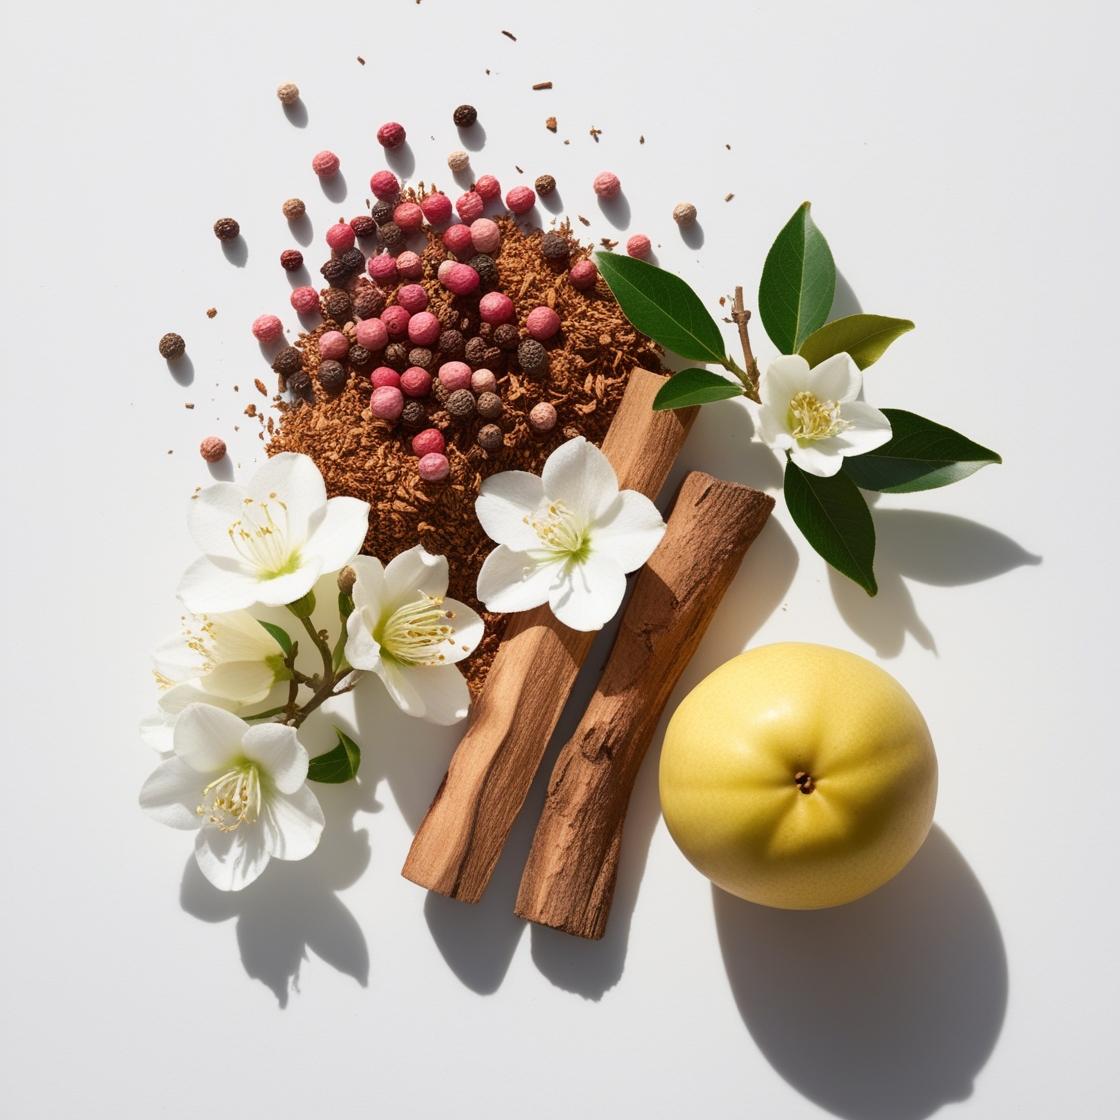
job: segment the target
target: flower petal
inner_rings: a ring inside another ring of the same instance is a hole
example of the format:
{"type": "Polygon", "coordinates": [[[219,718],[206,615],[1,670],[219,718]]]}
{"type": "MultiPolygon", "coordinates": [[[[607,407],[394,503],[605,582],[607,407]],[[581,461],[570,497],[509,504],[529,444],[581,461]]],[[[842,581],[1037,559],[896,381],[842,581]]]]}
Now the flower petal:
{"type": "Polygon", "coordinates": [[[235,556],[230,536],[231,527],[241,516],[247,493],[242,487],[230,482],[217,482],[203,489],[192,497],[188,503],[187,520],[189,532],[200,551],[211,556],[235,556]]]}
{"type": "Polygon", "coordinates": [[[258,502],[282,502],[285,510],[288,540],[297,547],[309,538],[313,518],[322,517],[322,509],[327,503],[326,489],[321,473],[311,458],[305,455],[286,452],[274,456],[267,460],[244,486],[248,494],[258,502]]]}
{"type": "Polygon", "coordinates": [[[153,652],[152,659],[155,671],[168,680],[178,683],[196,678],[204,662],[202,654],[188,642],[187,637],[182,630],[163,640],[153,652]]]}
{"type": "Polygon", "coordinates": [[[810,368],[808,362],[799,355],[782,355],[773,360],[760,374],[759,389],[760,400],[763,405],[775,409],[780,416],[784,416],[788,409],[789,401],[796,393],[809,387],[810,368]]]}
{"type": "Polygon", "coordinates": [[[196,810],[205,783],[197,771],[180,758],[173,756],[161,762],[142,786],[139,797],[140,806],[159,822],[173,828],[185,830],[200,828],[201,820],[196,810]]]}
{"type": "Polygon", "coordinates": [[[637,491],[627,490],[621,492],[604,515],[593,525],[591,537],[592,552],[610,555],[625,573],[634,571],[646,562],[663,537],[666,527],[664,520],[652,501],[637,491]]]}
{"type": "Polygon", "coordinates": [[[448,564],[445,557],[431,554],[419,544],[393,557],[385,569],[385,585],[383,613],[388,614],[402,605],[416,600],[419,592],[439,599],[446,593],[449,577],[448,564]]]}
{"type": "Polygon", "coordinates": [[[301,787],[307,779],[309,760],[307,751],[298,740],[296,730],[292,727],[274,723],[263,723],[249,727],[242,740],[242,750],[245,758],[258,764],[271,780],[276,789],[283,794],[291,794],[301,787]]]}
{"type": "Polygon", "coordinates": [[[822,401],[834,401],[842,403],[856,400],[862,387],[862,374],[846,352],[842,352],[831,356],[811,369],[809,383],[810,390],[822,401]]]}
{"type": "Polygon", "coordinates": [[[322,572],[331,572],[341,568],[361,550],[369,528],[369,503],[346,496],[329,499],[321,514],[312,518],[309,536],[301,550],[301,555],[318,557],[322,572]]]}
{"type": "Polygon", "coordinates": [[[507,613],[527,610],[547,602],[553,587],[561,577],[565,559],[549,553],[515,551],[501,544],[487,556],[479,572],[476,589],[478,598],[488,610],[507,613]]]}
{"type": "Polygon", "coordinates": [[[325,823],[325,819],[320,803],[312,790],[303,784],[291,793],[278,793],[270,797],[262,808],[261,826],[264,846],[273,857],[282,860],[301,860],[311,855],[318,845],[325,823]]]}
{"type": "Polygon", "coordinates": [[[392,682],[383,674],[382,678],[393,697],[407,714],[443,726],[454,724],[465,718],[469,712],[470,695],[466,680],[455,666],[409,666],[394,664],[391,672],[392,682]],[[406,698],[408,707],[398,697],[406,698]]]}
{"type": "Polygon", "coordinates": [[[205,693],[247,705],[256,703],[269,694],[276,677],[275,670],[262,660],[254,661],[234,661],[219,665],[210,673],[199,679],[201,687],[205,693]]]}
{"type": "Polygon", "coordinates": [[[139,731],[141,742],[162,754],[166,754],[173,750],[173,731],[177,716],[158,709],[154,712],[140,720],[139,731]]]}
{"type": "Polygon", "coordinates": [[[187,608],[197,613],[230,611],[245,608],[257,601],[259,582],[240,562],[226,557],[202,556],[189,566],[181,578],[177,593],[187,608]]]}
{"type": "Polygon", "coordinates": [[[451,665],[469,656],[479,644],[485,632],[485,625],[482,619],[470,606],[457,600],[445,598],[442,605],[452,616],[451,623],[453,627],[453,640],[446,654],[446,664],[451,665]]]}
{"type": "Polygon", "coordinates": [[[826,439],[796,443],[790,453],[791,460],[806,473],[819,477],[831,477],[838,473],[842,465],[842,459],[838,448],[835,443],[836,437],[830,437],[826,439]]]}
{"type": "Polygon", "coordinates": [[[788,403],[786,409],[780,412],[776,407],[765,405],[756,411],[756,429],[760,439],[774,450],[785,450],[793,446],[795,440],[788,428],[788,403]]]}
{"type": "Polygon", "coordinates": [[[548,500],[562,502],[581,522],[589,523],[602,514],[618,494],[618,483],[616,473],[604,454],[580,435],[568,441],[552,452],[545,463],[541,476],[544,493],[548,500]]]}
{"type": "Polygon", "coordinates": [[[258,580],[256,584],[256,601],[264,605],[275,606],[284,606],[297,600],[311,590],[323,571],[320,558],[315,555],[301,555],[299,565],[294,571],[268,579],[258,580]]]}
{"type": "Polygon", "coordinates": [[[397,707],[408,715],[418,718],[422,718],[426,709],[421,696],[414,686],[411,676],[403,672],[404,667],[400,663],[384,658],[374,670],[380,678],[397,707]]]}
{"type": "Polygon", "coordinates": [[[349,561],[348,566],[354,570],[356,577],[352,597],[357,607],[369,607],[373,618],[380,617],[385,599],[385,585],[384,568],[379,558],[358,554],[349,561]]]}
{"type": "Polygon", "coordinates": [[[581,563],[569,563],[565,570],[565,579],[553,591],[549,599],[550,608],[560,621],[574,630],[589,631],[600,629],[618,610],[625,593],[626,581],[622,568],[611,556],[592,553],[581,563]]]}
{"type": "Polygon", "coordinates": [[[192,703],[179,715],[174,734],[175,754],[200,774],[211,774],[223,770],[230,762],[241,754],[241,743],[249,725],[228,711],[206,703],[192,703]]]}
{"type": "Polygon", "coordinates": [[[526,519],[534,518],[544,501],[544,491],[541,478],[526,471],[505,471],[483,480],[475,506],[476,514],[483,529],[491,539],[512,549],[523,550],[539,547],[541,541],[526,519]]]}
{"type": "Polygon", "coordinates": [[[202,874],[217,888],[226,891],[237,891],[243,889],[257,879],[267,866],[270,856],[265,844],[263,831],[259,822],[255,824],[244,823],[233,832],[224,832],[212,827],[203,828],[196,838],[195,857],[202,874]]]}
{"type": "Polygon", "coordinates": [[[347,663],[355,669],[368,670],[376,669],[381,659],[381,646],[374,638],[372,632],[375,623],[368,607],[356,606],[347,619],[347,639],[344,650],[347,663]]]}
{"type": "Polygon", "coordinates": [[[892,433],[890,421],[880,410],[865,402],[853,401],[843,405],[840,415],[852,425],[834,437],[839,445],[839,454],[843,456],[860,455],[881,446],[890,440],[892,433]]]}

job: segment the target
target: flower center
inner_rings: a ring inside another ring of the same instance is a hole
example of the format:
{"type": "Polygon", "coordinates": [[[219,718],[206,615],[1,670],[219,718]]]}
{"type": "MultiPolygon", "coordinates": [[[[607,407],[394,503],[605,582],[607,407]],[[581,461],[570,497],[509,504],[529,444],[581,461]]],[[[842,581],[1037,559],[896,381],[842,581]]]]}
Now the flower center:
{"type": "Polygon", "coordinates": [[[449,623],[454,617],[454,612],[443,609],[443,599],[423,594],[419,598],[397,609],[384,624],[380,634],[375,636],[385,652],[394,659],[407,664],[433,666],[443,663],[447,656],[441,647],[454,643],[453,628],[449,623]]]}
{"type": "Polygon", "coordinates": [[[244,501],[241,516],[230,525],[228,532],[235,551],[247,564],[256,569],[261,578],[272,579],[296,571],[299,566],[299,551],[291,547],[288,537],[287,505],[272,492],[268,500],[262,501],[247,497],[244,501]]]}
{"type": "Polygon", "coordinates": [[[822,401],[809,391],[803,390],[794,395],[790,401],[788,422],[791,434],[797,439],[809,441],[822,439],[835,435],[849,427],[851,423],[841,418],[839,402],[833,401],[822,401]]]}
{"type": "Polygon", "coordinates": [[[534,531],[544,547],[551,551],[563,553],[577,560],[583,559],[586,555],[588,545],[586,528],[579,524],[574,514],[562,502],[554,501],[549,504],[543,517],[525,517],[525,521],[534,531]]]}
{"type": "Polygon", "coordinates": [[[196,808],[196,813],[208,823],[223,832],[233,832],[243,823],[253,824],[259,816],[262,799],[261,780],[257,766],[251,763],[243,763],[232,768],[207,785],[202,792],[202,801],[196,808]]]}

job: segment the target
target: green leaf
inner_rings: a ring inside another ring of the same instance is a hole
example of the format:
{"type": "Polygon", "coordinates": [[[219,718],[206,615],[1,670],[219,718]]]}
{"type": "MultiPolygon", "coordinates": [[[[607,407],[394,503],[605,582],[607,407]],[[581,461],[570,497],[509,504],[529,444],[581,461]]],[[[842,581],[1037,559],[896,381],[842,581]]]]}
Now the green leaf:
{"type": "Polygon", "coordinates": [[[821,327],[808,336],[800,346],[799,352],[808,362],[811,367],[838,353],[846,352],[862,371],[879,359],[894,340],[914,328],[914,323],[909,320],[866,314],[858,314],[839,318],[821,327]]]}
{"type": "Polygon", "coordinates": [[[810,202],[804,202],[776,238],[766,258],[759,288],[758,309],[769,337],[782,354],[795,354],[804,340],[825,322],[832,305],[835,289],[835,265],[827,242],[810,216],[810,202]]]}
{"type": "Polygon", "coordinates": [[[361,754],[360,748],[355,742],[339,729],[335,728],[339,741],[333,749],[310,760],[308,772],[308,779],[316,782],[336,784],[348,781],[355,777],[359,769],[361,754]]]}
{"type": "Polygon", "coordinates": [[[266,630],[277,643],[286,657],[291,655],[293,643],[289,634],[281,627],[275,624],[259,620],[259,624],[266,630]]]}
{"type": "Polygon", "coordinates": [[[600,272],[629,320],[636,328],[672,352],[692,361],[723,363],[727,355],[719,327],[694,291],[680,277],[635,258],[608,252],[599,252],[597,258],[600,272]]]}
{"type": "Polygon", "coordinates": [[[857,583],[873,596],[878,592],[873,570],[875,533],[870,511],[858,487],[842,473],[826,478],[809,475],[789,460],[785,468],[784,493],[787,506],[795,523],[812,546],[829,564],[857,583]]]}
{"type": "Polygon", "coordinates": [[[654,410],[666,410],[683,408],[731,398],[743,395],[742,387],[715,373],[706,370],[691,368],[677,372],[659,389],[652,406],[654,410]]]}
{"type": "Polygon", "coordinates": [[[972,441],[951,429],[908,411],[893,409],[882,409],[892,425],[892,438],[878,449],[844,460],[844,473],[863,489],[894,493],[908,493],[947,485],[967,477],[984,466],[1003,462],[999,454],[972,441]]]}

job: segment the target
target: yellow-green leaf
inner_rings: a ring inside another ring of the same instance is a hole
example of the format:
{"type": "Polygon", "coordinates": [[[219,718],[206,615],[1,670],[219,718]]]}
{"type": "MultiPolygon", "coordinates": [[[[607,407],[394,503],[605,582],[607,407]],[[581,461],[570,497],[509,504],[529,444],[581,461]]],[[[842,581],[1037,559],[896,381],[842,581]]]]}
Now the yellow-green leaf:
{"type": "Polygon", "coordinates": [[[837,319],[817,329],[802,342],[798,352],[813,366],[838,353],[846,352],[860,369],[865,369],[879,359],[893,341],[914,328],[914,323],[909,320],[869,314],[856,314],[837,319]]]}

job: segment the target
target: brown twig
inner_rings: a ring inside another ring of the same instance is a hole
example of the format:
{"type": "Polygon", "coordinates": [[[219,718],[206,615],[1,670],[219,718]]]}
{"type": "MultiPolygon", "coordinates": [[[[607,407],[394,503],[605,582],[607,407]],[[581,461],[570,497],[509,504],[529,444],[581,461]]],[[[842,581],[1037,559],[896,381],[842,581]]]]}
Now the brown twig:
{"type": "Polygon", "coordinates": [[[750,383],[750,390],[747,395],[757,402],[758,398],[759,369],[749,340],[748,325],[751,315],[751,311],[745,308],[743,290],[741,285],[735,288],[733,306],[731,316],[737,327],[743,352],[747,377],[750,383]]]}

